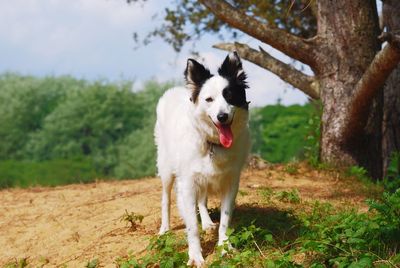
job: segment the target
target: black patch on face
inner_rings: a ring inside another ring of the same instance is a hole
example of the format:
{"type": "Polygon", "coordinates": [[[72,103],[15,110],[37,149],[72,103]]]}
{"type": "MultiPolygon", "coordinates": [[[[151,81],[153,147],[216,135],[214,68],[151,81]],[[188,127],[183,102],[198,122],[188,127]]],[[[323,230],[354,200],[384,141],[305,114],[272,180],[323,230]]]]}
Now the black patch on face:
{"type": "Polygon", "coordinates": [[[209,70],[195,60],[193,59],[188,59],[186,68],[184,72],[184,74],[186,82],[188,88],[192,90],[192,95],[190,100],[194,103],[196,102],[202,86],[206,80],[207,80],[212,77],[212,75],[209,70]]]}
{"type": "Polygon", "coordinates": [[[235,106],[243,108],[248,110],[248,103],[246,99],[246,93],[245,91],[248,87],[246,80],[247,76],[243,70],[241,61],[237,53],[233,51],[233,54],[227,56],[218,71],[219,75],[223,77],[228,80],[229,84],[222,92],[223,96],[228,103],[235,106]]]}

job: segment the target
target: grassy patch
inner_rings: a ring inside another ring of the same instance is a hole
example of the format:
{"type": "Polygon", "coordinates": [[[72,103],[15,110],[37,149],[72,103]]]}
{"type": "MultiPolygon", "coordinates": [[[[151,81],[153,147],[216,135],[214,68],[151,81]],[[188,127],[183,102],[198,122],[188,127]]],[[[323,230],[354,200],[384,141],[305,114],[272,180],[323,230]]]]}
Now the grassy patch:
{"type": "Polygon", "coordinates": [[[39,185],[44,186],[50,186],[63,185],[76,182],[85,183],[93,181],[100,176],[95,170],[90,160],[85,159],[73,160],[60,159],[58,160],[50,160],[41,162],[19,161],[14,160],[0,161],[0,188],[13,187],[17,186],[20,187],[26,187],[39,185]]]}
{"type": "MultiPolygon", "coordinates": [[[[338,208],[328,203],[305,203],[293,210],[264,207],[258,205],[243,205],[237,207],[232,223],[233,229],[229,230],[229,241],[235,249],[229,251],[227,247],[215,249],[215,253],[207,261],[208,267],[397,267],[400,263],[400,189],[392,194],[386,193],[382,196],[381,201],[368,201],[371,210],[366,213],[360,213],[353,209],[338,208]],[[220,253],[223,248],[229,252],[221,257],[220,253]]],[[[119,267],[146,267],[150,266],[169,267],[183,267],[187,261],[186,248],[186,241],[170,233],[164,236],[152,238],[146,255],[138,259],[132,256],[118,260],[119,267]]],[[[269,196],[274,195],[269,191],[264,191],[269,196]]]]}

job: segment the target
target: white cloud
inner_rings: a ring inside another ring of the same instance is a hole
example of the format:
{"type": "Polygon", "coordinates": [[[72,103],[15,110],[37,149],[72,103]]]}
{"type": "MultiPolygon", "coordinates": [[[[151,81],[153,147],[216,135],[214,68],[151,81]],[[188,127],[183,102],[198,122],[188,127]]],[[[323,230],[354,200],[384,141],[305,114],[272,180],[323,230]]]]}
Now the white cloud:
{"type": "Polygon", "coordinates": [[[93,49],[93,45],[98,46],[103,45],[98,41],[105,41],[109,35],[109,42],[115,41],[115,34],[125,35],[130,38],[133,29],[141,24],[145,24],[151,15],[154,7],[150,0],[143,9],[138,6],[129,6],[125,1],[73,0],[75,1],[59,0],[15,0],[13,1],[1,1],[0,6],[0,16],[2,20],[0,27],[0,38],[1,42],[22,48],[33,53],[45,60],[55,60],[59,57],[67,57],[73,53],[87,53],[93,49]]]}

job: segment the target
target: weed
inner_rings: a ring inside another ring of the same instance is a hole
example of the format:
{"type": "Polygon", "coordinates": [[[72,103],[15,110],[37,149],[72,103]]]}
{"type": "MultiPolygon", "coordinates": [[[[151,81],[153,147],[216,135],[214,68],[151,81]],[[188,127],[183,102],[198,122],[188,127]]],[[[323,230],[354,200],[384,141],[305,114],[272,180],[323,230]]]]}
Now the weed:
{"type": "Polygon", "coordinates": [[[297,164],[298,163],[290,163],[285,166],[285,172],[292,175],[298,174],[298,170],[299,168],[297,164]]]}
{"type": "Polygon", "coordinates": [[[385,190],[390,192],[394,192],[398,189],[400,188],[400,152],[396,152],[392,154],[387,170],[387,174],[386,176],[381,183],[385,190]]]}
{"type": "Polygon", "coordinates": [[[147,254],[141,258],[136,258],[133,256],[129,256],[126,258],[121,258],[117,259],[117,266],[121,268],[163,267],[169,268],[170,267],[186,267],[186,263],[188,259],[188,256],[185,249],[186,243],[184,239],[178,237],[173,233],[168,233],[158,236],[151,238],[149,244],[147,248],[147,254]]]}
{"type": "Polygon", "coordinates": [[[346,171],[346,175],[349,176],[353,176],[360,179],[364,179],[368,176],[367,174],[367,170],[365,168],[358,166],[350,166],[346,171]]]}
{"type": "Polygon", "coordinates": [[[301,199],[299,193],[297,189],[293,189],[290,191],[282,191],[275,194],[277,195],[275,195],[279,201],[291,203],[297,204],[300,203],[301,199]]]}
{"type": "Polygon", "coordinates": [[[244,196],[248,195],[248,192],[241,190],[238,191],[238,192],[240,196],[244,196]]]}
{"type": "Polygon", "coordinates": [[[14,261],[10,262],[5,265],[5,268],[23,268],[28,267],[28,258],[20,258],[22,259],[17,259],[14,261]]]}
{"type": "Polygon", "coordinates": [[[226,245],[222,246],[217,249],[218,253],[210,265],[210,267],[246,267],[250,265],[260,265],[264,256],[261,247],[265,246],[268,243],[273,243],[274,241],[272,234],[262,228],[254,226],[254,221],[247,227],[242,227],[237,233],[232,229],[228,230],[229,241],[234,248],[233,250],[226,245]],[[228,253],[222,258],[220,257],[222,250],[226,251],[228,253]]]}
{"type": "Polygon", "coordinates": [[[298,189],[293,189],[290,191],[282,191],[274,193],[272,189],[267,187],[263,187],[259,192],[263,199],[266,203],[270,203],[275,198],[280,201],[283,202],[291,203],[296,204],[300,203],[301,200],[298,189]]]}
{"type": "Polygon", "coordinates": [[[374,220],[380,227],[380,235],[383,240],[393,247],[397,247],[400,246],[400,188],[393,194],[388,193],[384,193],[380,202],[372,200],[368,200],[367,202],[370,206],[370,210],[377,212],[374,220]]]}
{"type": "Polygon", "coordinates": [[[273,196],[273,190],[271,188],[265,187],[259,190],[259,191],[264,201],[268,203],[270,202],[273,196]]]}
{"type": "Polygon", "coordinates": [[[88,263],[84,266],[87,268],[95,268],[99,267],[99,260],[97,259],[93,259],[93,260],[86,262],[88,263]]]}
{"type": "Polygon", "coordinates": [[[144,216],[133,212],[128,213],[128,212],[126,209],[124,215],[121,216],[121,221],[123,221],[129,224],[130,224],[130,230],[132,231],[136,231],[138,226],[143,220],[144,216]]]}

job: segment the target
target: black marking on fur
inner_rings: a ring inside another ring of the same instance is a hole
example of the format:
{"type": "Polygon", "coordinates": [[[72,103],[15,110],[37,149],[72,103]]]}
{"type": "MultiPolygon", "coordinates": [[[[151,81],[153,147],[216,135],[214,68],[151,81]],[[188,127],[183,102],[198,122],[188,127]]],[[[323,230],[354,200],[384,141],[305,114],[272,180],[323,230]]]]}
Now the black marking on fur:
{"type": "Polygon", "coordinates": [[[193,59],[188,59],[186,68],[184,72],[185,79],[188,87],[192,90],[192,95],[190,99],[194,104],[196,102],[202,86],[206,80],[207,80],[212,77],[212,75],[209,70],[195,60],[193,59]]]}
{"type": "Polygon", "coordinates": [[[246,93],[245,91],[248,87],[246,80],[247,76],[243,70],[241,61],[237,53],[233,51],[233,54],[227,56],[221,66],[218,70],[219,75],[223,77],[228,80],[229,84],[223,91],[223,96],[228,103],[235,106],[243,108],[248,110],[248,103],[246,99],[246,93]]]}

